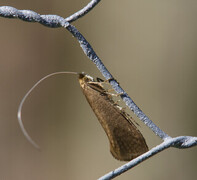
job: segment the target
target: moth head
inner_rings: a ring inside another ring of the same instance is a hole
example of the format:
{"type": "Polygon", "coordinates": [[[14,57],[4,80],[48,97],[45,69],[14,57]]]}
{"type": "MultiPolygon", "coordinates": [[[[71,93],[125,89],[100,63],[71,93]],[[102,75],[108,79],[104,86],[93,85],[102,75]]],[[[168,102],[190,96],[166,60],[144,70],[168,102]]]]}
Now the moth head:
{"type": "Polygon", "coordinates": [[[89,82],[94,82],[94,81],[93,77],[92,77],[88,75],[83,72],[79,74],[79,80],[80,84],[83,84],[89,82]]]}

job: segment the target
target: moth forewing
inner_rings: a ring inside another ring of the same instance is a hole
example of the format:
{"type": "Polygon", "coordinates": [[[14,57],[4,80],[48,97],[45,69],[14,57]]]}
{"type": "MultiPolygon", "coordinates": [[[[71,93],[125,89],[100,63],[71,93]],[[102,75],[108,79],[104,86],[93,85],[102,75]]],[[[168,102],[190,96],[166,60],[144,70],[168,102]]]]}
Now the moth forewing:
{"type": "Polygon", "coordinates": [[[110,150],[112,154],[116,159],[124,161],[128,161],[148,151],[148,147],[147,146],[144,138],[140,132],[133,123],[130,117],[126,115],[127,114],[116,105],[110,95],[106,91],[100,82],[96,81],[90,76],[83,74],[79,74],[79,82],[82,89],[83,93],[98,119],[108,137],[110,144],[110,150]]]}

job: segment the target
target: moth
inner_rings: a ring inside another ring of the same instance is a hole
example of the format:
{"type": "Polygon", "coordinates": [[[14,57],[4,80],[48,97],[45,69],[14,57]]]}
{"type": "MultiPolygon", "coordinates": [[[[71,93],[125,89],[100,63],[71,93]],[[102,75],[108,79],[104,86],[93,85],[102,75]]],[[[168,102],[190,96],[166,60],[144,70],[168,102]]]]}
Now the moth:
{"type": "Polygon", "coordinates": [[[110,147],[110,151],[115,159],[123,161],[127,161],[131,160],[148,151],[148,147],[144,138],[141,133],[134,124],[131,117],[118,105],[114,101],[111,94],[103,87],[102,82],[96,80],[92,77],[84,73],[70,72],[56,72],[46,76],[37,82],[27,93],[22,100],[19,106],[18,113],[18,120],[21,128],[25,136],[35,147],[39,149],[39,147],[31,138],[26,131],[22,122],[21,113],[22,107],[25,100],[31,92],[40,82],[49,77],[58,74],[73,74],[78,75],[79,79],[79,83],[83,93],[85,96],[90,106],[98,119],[106,134],[109,140],[110,147]]]}
{"type": "Polygon", "coordinates": [[[79,82],[82,90],[88,102],[95,114],[103,128],[109,140],[110,147],[110,151],[114,158],[123,161],[127,161],[131,160],[144,153],[148,151],[148,148],[145,140],[141,133],[134,124],[130,116],[128,116],[126,112],[114,102],[110,94],[103,88],[102,83],[94,80],[91,76],[81,73],[79,76],[79,82]]]}

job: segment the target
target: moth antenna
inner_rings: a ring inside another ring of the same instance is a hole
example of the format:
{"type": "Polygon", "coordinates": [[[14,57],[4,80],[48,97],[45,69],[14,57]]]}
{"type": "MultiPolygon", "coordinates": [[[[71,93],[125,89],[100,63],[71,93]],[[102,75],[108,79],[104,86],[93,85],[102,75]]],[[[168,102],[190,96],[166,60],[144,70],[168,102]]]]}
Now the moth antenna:
{"type": "Polygon", "coordinates": [[[33,140],[27,132],[23,124],[21,114],[22,108],[24,103],[26,99],[34,89],[37,86],[44,80],[54,75],[61,74],[73,74],[78,75],[81,73],[75,72],[71,72],[61,71],[59,72],[55,72],[45,76],[45,77],[42,78],[32,86],[32,87],[25,95],[22,99],[19,105],[18,111],[17,115],[19,124],[22,131],[27,140],[37,149],[40,150],[40,148],[33,140]]]}

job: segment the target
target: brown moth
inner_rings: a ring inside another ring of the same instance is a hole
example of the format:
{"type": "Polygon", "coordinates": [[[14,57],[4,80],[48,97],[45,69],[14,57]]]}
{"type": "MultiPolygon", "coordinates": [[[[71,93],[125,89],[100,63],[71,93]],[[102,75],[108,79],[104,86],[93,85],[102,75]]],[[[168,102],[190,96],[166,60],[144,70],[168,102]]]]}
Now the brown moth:
{"type": "Polygon", "coordinates": [[[131,160],[144,153],[148,151],[148,148],[144,138],[140,132],[133,123],[130,118],[120,107],[116,105],[112,99],[110,94],[106,92],[101,83],[96,81],[91,77],[82,73],[79,76],[79,82],[83,92],[87,100],[98,119],[108,137],[110,145],[110,150],[113,156],[117,159],[123,161],[127,161],[131,160]]]}
{"type": "Polygon", "coordinates": [[[79,75],[79,82],[83,92],[87,100],[98,119],[108,137],[110,145],[110,150],[113,156],[117,159],[123,161],[127,161],[131,160],[144,153],[149,150],[144,138],[140,132],[131,120],[132,118],[128,116],[126,112],[122,110],[122,108],[115,103],[112,98],[110,94],[106,91],[102,85],[102,82],[95,81],[92,77],[83,73],[71,72],[56,72],[46,76],[38,81],[26,94],[23,98],[19,106],[18,113],[18,121],[23,133],[29,142],[35,147],[39,150],[39,147],[32,139],[27,132],[22,122],[21,112],[24,103],[26,99],[35,87],[44,80],[49,77],[58,74],[70,74],[79,75]]]}

